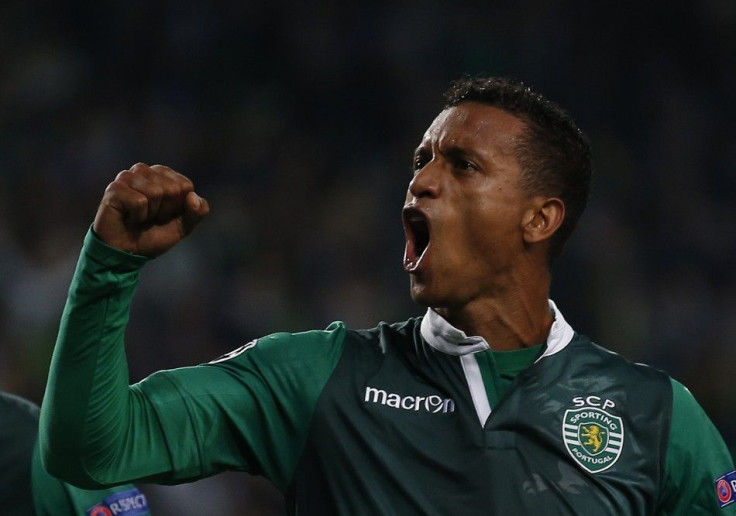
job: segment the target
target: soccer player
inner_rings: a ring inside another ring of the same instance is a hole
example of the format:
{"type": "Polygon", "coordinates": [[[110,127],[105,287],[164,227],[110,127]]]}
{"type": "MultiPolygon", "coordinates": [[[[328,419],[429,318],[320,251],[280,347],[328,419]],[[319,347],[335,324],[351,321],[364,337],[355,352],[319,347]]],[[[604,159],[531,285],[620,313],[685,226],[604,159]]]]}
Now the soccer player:
{"type": "Polygon", "coordinates": [[[114,514],[118,516],[141,516],[150,514],[146,497],[135,486],[126,485],[100,490],[84,490],[65,483],[49,475],[41,464],[37,443],[39,408],[30,401],[8,393],[0,392],[0,481],[0,514],[8,516],[27,516],[35,514],[52,516],[102,516],[114,514]]]}
{"type": "Polygon", "coordinates": [[[493,77],[458,80],[448,91],[444,108],[426,131],[416,151],[402,218],[406,237],[404,260],[413,299],[427,309],[425,316],[357,331],[337,321],[324,330],[275,334],[255,340],[208,364],[158,372],[129,387],[123,337],[133,295],[144,263],[176,246],[210,210],[187,178],[164,166],[137,165],[120,173],[107,188],[81,254],[63,317],[42,413],[42,452],[50,472],[89,488],[133,480],[185,483],[230,469],[265,475],[285,494],[292,514],[547,514],[736,514],[734,464],[719,434],[687,389],[660,371],[630,362],[575,332],[549,297],[550,267],[585,208],[591,172],[589,144],[565,111],[520,83],[493,77]]]}

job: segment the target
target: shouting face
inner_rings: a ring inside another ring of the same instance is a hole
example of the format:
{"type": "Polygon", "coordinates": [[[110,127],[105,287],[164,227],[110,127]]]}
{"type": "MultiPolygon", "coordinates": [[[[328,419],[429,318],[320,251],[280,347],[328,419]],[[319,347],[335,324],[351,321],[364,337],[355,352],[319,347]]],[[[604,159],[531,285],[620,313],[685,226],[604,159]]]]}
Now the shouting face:
{"type": "Polygon", "coordinates": [[[524,251],[523,227],[532,207],[532,198],[519,187],[520,167],[515,150],[525,131],[525,123],[515,116],[492,106],[473,102],[466,102],[442,111],[425,133],[414,155],[414,176],[409,185],[403,212],[403,221],[406,238],[404,268],[410,275],[412,297],[421,305],[456,309],[497,294],[520,280],[515,276],[524,251]]]}

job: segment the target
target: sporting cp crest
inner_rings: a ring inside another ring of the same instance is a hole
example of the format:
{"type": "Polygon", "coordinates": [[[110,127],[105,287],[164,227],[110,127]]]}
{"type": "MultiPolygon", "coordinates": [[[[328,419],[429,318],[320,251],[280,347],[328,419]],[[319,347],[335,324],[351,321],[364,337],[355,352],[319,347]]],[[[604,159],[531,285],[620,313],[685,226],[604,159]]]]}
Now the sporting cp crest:
{"type": "Polygon", "coordinates": [[[575,461],[590,473],[598,473],[611,467],[619,458],[622,450],[624,439],[624,431],[622,419],[593,406],[566,410],[563,420],[563,437],[566,448],[575,461]]]}

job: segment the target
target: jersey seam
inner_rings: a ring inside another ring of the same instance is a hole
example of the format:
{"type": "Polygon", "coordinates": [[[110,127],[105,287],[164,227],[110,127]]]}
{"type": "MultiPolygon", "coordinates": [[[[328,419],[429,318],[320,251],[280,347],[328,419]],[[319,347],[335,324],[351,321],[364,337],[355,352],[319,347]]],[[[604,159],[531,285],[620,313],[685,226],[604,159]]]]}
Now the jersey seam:
{"type": "Polygon", "coordinates": [[[675,407],[675,397],[674,386],[670,377],[667,382],[669,387],[670,399],[670,404],[669,419],[666,430],[663,437],[664,445],[661,451],[663,457],[661,461],[660,470],[659,489],[656,502],[656,508],[659,509],[669,501],[662,498],[666,493],[666,489],[668,481],[673,479],[668,472],[669,461],[668,463],[673,427],[673,415],[675,407]]]}
{"type": "MultiPolygon", "coordinates": [[[[321,402],[326,391],[336,372],[339,368],[340,362],[345,358],[345,344],[349,330],[343,327],[340,346],[341,344],[340,356],[335,362],[330,373],[326,379],[319,394],[316,399],[310,416],[305,426],[306,430],[303,439],[299,446],[299,453],[295,458],[292,470],[284,479],[285,481],[283,486],[279,486],[279,489],[287,499],[290,492],[295,491],[296,488],[295,481],[296,476],[303,459],[311,433],[313,423],[321,402]]],[[[293,496],[294,503],[296,503],[296,495],[293,496]]]]}
{"type": "MultiPolygon", "coordinates": [[[[183,396],[182,392],[174,378],[166,374],[159,376],[168,383],[176,392],[178,397],[185,409],[196,444],[197,456],[196,473],[187,473],[185,477],[197,476],[201,475],[203,462],[202,441],[198,426],[190,423],[194,420],[188,401],[192,396],[183,396]]],[[[162,430],[165,428],[163,424],[161,415],[159,412],[159,408],[157,403],[152,402],[145,390],[141,389],[140,391],[145,397],[147,401],[153,408],[157,422],[162,430]]],[[[172,472],[180,469],[174,465],[174,459],[175,455],[172,451],[172,446],[168,438],[168,432],[162,431],[165,440],[170,463],[172,467],[172,472]]]]}
{"type": "MultiPolygon", "coordinates": [[[[109,291],[105,297],[102,318],[102,323],[96,337],[97,344],[94,348],[95,375],[90,376],[87,383],[87,395],[91,398],[92,389],[92,385],[98,382],[94,379],[98,373],[99,369],[100,346],[104,336],[107,332],[107,321],[109,313],[110,302],[110,294],[109,291]]],[[[82,469],[85,475],[94,482],[98,484],[104,483],[96,476],[92,474],[89,468],[88,460],[82,461],[82,469]]],[[[88,419],[91,408],[91,404],[87,403],[86,411],[84,415],[85,429],[82,442],[88,442],[89,428],[88,419]]]]}

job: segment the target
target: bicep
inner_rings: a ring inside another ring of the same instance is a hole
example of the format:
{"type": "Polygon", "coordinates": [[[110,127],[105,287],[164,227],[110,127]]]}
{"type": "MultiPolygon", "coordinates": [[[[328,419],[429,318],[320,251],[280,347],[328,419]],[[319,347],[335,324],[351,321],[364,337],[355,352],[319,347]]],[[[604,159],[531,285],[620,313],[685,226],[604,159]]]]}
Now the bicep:
{"type": "Polygon", "coordinates": [[[136,386],[154,408],[171,462],[174,482],[205,477],[223,470],[235,470],[264,475],[282,490],[287,487],[306,440],[311,418],[321,392],[333,370],[342,349],[340,341],[335,346],[335,335],[324,331],[302,336],[283,335],[261,339],[258,346],[241,354],[209,364],[156,373],[136,386]]]}
{"type": "MultiPolygon", "coordinates": [[[[171,474],[167,482],[183,482],[205,477],[227,469],[246,471],[254,471],[254,461],[249,450],[257,441],[261,407],[266,402],[262,387],[257,379],[237,377],[218,367],[197,366],[158,372],[133,386],[132,390],[139,392],[152,409],[152,418],[148,429],[153,437],[150,450],[141,450],[144,454],[150,452],[168,461],[168,468],[171,474]]],[[[142,414],[138,417],[149,417],[142,414]]]]}

